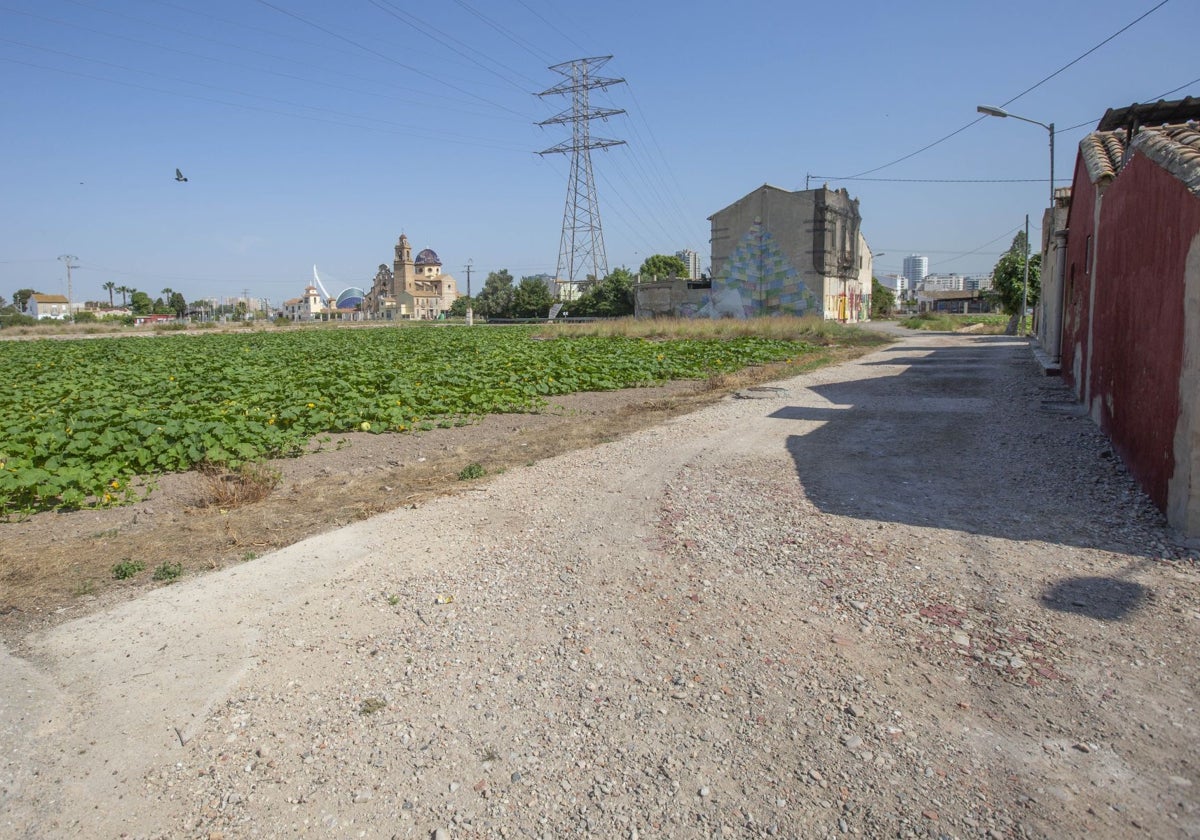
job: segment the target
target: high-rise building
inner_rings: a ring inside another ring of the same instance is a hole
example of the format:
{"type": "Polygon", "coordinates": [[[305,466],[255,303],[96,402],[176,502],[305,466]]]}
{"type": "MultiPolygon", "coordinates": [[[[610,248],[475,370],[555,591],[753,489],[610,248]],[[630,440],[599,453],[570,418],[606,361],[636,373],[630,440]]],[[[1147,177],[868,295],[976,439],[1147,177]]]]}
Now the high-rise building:
{"type": "Polygon", "coordinates": [[[689,249],[685,249],[676,252],[676,256],[683,261],[687,269],[687,279],[692,280],[698,280],[700,277],[700,259],[698,253],[689,249]]]}
{"type": "Polygon", "coordinates": [[[915,290],[920,286],[921,282],[928,274],[928,258],[924,256],[914,255],[906,256],[903,261],[903,274],[909,281],[909,288],[915,290]]]}

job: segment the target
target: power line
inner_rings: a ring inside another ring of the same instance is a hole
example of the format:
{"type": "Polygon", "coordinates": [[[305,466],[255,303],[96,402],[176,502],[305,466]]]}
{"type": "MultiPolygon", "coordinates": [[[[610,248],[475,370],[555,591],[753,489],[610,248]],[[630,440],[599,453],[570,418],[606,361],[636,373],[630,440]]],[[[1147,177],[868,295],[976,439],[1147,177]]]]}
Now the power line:
{"type": "Polygon", "coordinates": [[[418,75],[436,82],[477,100],[509,112],[519,117],[525,117],[521,113],[507,106],[487,99],[420,69],[396,60],[393,56],[379,51],[332,30],[291,11],[264,0],[255,0],[260,4],[354,46],[367,53],[418,75]]]}
{"type": "MultiPolygon", "coordinates": [[[[174,97],[198,101],[251,111],[382,133],[420,138],[504,151],[521,151],[518,147],[480,142],[476,135],[458,135],[421,129],[414,130],[402,124],[376,118],[344,113],[313,106],[220,88],[202,83],[167,77],[95,59],[61,53],[66,56],[101,64],[132,72],[142,73],[235,95],[316,111],[363,121],[359,123],[325,118],[311,114],[296,113],[166,89],[124,80],[120,80],[74,70],[68,70],[2,56],[0,60],[33,68],[137,89],[174,97]]],[[[47,48],[36,47],[52,53],[61,52],[47,48]]]]}
{"type": "Polygon", "coordinates": [[[1170,0],[1162,0],[1159,3],[1125,26],[1068,63],[1025,90],[1003,103],[1000,107],[1006,107],[1042,85],[1046,82],[1055,77],[1111,41],[1166,4],[1170,0]]]}
{"type": "Polygon", "coordinates": [[[1047,179],[925,179],[891,178],[843,177],[820,175],[808,175],[810,179],[844,181],[883,182],[900,183],[1045,183],[1047,179]]]}
{"type": "MultiPolygon", "coordinates": [[[[1040,81],[1003,103],[1005,107],[1035,89],[1106,44],[1166,4],[1170,0],[1162,0],[1158,4],[1113,34],[1040,81]]],[[[890,162],[845,178],[837,178],[832,180],[852,180],[888,168],[918,155],[950,139],[987,118],[986,114],[975,119],[937,140],[915,151],[890,162]]]]}
{"type": "MultiPolygon", "coordinates": [[[[318,85],[375,97],[380,94],[343,87],[323,80],[232,62],[225,58],[217,58],[186,50],[89,26],[23,11],[0,7],[10,12],[65,28],[79,30],[91,36],[97,35],[227,67],[302,82],[309,85],[318,85]]],[[[291,59],[266,52],[250,49],[143,19],[104,10],[100,10],[112,15],[176,34],[184,34],[191,40],[202,40],[215,45],[264,57],[276,63],[285,62],[292,63],[291,59]]],[[[323,72],[334,73],[350,78],[375,84],[378,80],[323,68],[323,72]]],[[[426,107],[428,103],[417,100],[407,100],[389,96],[391,100],[426,107]]],[[[15,44],[55,52],[49,48],[36,46],[17,41],[8,41],[15,44]]],[[[112,65],[120,68],[152,75],[162,75],[155,72],[138,70],[119,65],[112,65]]],[[[443,95],[430,92],[423,95],[438,99],[439,104],[447,98],[443,95]]],[[[71,57],[102,63],[99,59],[93,59],[62,53],[71,57]]],[[[463,113],[482,116],[475,112],[459,111],[463,113]]],[[[255,31],[262,31],[256,27],[245,27],[255,31]]],[[[456,102],[466,102],[465,100],[451,99],[456,102]]],[[[478,101],[469,104],[478,105],[478,101]]],[[[345,54],[349,51],[339,51],[345,54]]]]}
{"type": "Polygon", "coordinates": [[[570,35],[564,32],[530,6],[523,0],[515,0],[524,8],[557,34],[581,52],[588,52],[587,48],[572,39],[570,35]]]}
{"type": "Polygon", "coordinates": [[[533,46],[508,29],[461,0],[455,0],[456,4],[500,34],[514,44],[527,52],[539,61],[546,62],[552,62],[552,57],[533,46]]]}
{"type": "MultiPolygon", "coordinates": [[[[1149,99],[1149,101],[1156,101],[1164,99],[1169,96],[1193,85],[1200,83],[1200,78],[1198,78],[1149,99]]],[[[1098,124],[1103,116],[1077,124],[1063,129],[1059,129],[1058,133],[1074,130],[1083,127],[1098,124]]]]}
{"type": "MultiPolygon", "coordinates": [[[[471,54],[458,47],[469,49],[466,44],[451,35],[384,0],[367,0],[374,6],[401,21],[431,39],[436,41],[481,69],[499,78],[524,93],[527,87],[481,62],[471,54]]],[[[509,72],[519,76],[522,74],[493,61],[509,72]]],[[[537,83],[532,78],[524,77],[529,83],[537,83]]],[[[486,57],[486,53],[480,53],[486,57]]]]}

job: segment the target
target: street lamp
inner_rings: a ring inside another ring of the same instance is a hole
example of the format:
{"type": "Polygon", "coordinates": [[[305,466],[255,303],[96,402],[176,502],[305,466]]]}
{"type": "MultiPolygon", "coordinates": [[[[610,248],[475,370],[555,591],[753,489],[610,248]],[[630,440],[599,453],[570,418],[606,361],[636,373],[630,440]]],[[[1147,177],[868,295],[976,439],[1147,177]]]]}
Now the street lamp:
{"type": "Polygon", "coordinates": [[[978,105],[977,112],[990,116],[1004,118],[1008,117],[1043,127],[1048,131],[1049,137],[1050,161],[1050,207],[1054,208],[1054,158],[1055,128],[1053,123],[1047,124],[1038,121],[1012,114],[994,106],[978,105]]]}
{"type": "MultiPolygon", "coordinates": [[[[1004,118],[1011,117],[1018,120],[1040,126],[1048,131],[1049,137],[1050,165],[1049,204],[1052,225],[1053,225],[1055,201],[1054,190],[1054,156],[1055,128],[1053,123],[1045,123],[1010,113],[998,107],[983,105],[978,105],[977,112],[989,116],[1004,118]]],[[[1021,316],[1021,332],[1024,333],[1026,312],[1027,307],[1029,258],[1028,217],[1026,217],[1026,238],[1025,271],[1021,316]]]]}

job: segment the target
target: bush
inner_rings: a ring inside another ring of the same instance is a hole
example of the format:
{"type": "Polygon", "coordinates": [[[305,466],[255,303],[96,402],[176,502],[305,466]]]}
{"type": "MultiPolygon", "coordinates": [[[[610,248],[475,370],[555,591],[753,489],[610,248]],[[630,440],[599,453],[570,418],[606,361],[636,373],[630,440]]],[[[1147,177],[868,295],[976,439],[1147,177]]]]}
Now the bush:
{"type": "Polygon", "coordinates": [[[487,473],[486,469],[481,464],[473,462],[462,469],[458,474],[458,480],[463,481],[478,479],[484,477],[487,473]]]}
{"type": "Polygon", "coordinates": [[[152,576],[153,580],[162,582],[171,583],[177,580],[182,576],[183,572],[182,564],[176,563],[163,562],[155,570],[152,576]]]}
{"type": "Polygon", "coordinates": [[[132,560],[129,558],[125,558],[113,566],[112,571],[114,579],[119,580],[126,580],[134,577],[145,569],[145,565],[141,562],[132,560]]]}

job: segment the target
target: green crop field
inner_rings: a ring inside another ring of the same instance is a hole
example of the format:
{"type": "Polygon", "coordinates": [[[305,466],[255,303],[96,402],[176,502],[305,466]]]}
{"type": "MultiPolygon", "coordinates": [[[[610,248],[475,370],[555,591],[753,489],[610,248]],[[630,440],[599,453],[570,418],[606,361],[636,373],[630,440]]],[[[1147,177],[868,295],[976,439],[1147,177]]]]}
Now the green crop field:
{"type": "Polygon", "coordinates": [[[235,465],[252,459],[299,454],[318,435],[351,431],[402,432],[467,421],[487,413],[536,411],[549,397],[578,391],[599,391],[728,372],[750,365],[791,359],[812,349],[804,343],[756,338],[658,341],[607,336],[538,340],[532,328],[446,328],[325,330],[80,340],[13,341],[0,343],[0,357],[10,382],[0,394],[0,516],[127,503],[137,497],[137,478],[189,469],[202,462],[235,465]]]}

